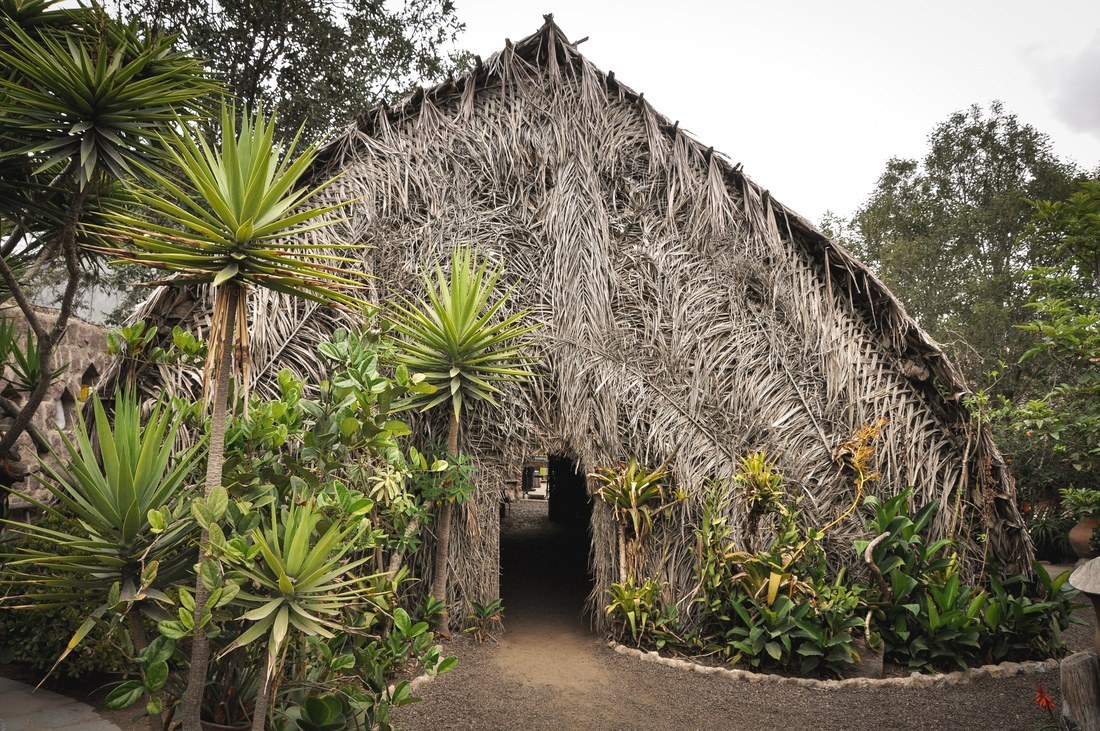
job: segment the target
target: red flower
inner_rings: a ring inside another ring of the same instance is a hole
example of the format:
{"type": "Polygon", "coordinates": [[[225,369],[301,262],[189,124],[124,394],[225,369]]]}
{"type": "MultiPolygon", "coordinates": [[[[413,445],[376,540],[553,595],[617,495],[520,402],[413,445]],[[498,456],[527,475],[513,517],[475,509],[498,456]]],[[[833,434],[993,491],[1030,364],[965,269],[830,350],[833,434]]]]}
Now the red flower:
{"type": "Polygon", "coordinates": [[[1039,708],[1052,713],[1056,707],[1055,701],[1053,699],[1046,691],[1043,685],[1041,683],[1037,685],[1035,699],[1035,703],[1039,708]]]}

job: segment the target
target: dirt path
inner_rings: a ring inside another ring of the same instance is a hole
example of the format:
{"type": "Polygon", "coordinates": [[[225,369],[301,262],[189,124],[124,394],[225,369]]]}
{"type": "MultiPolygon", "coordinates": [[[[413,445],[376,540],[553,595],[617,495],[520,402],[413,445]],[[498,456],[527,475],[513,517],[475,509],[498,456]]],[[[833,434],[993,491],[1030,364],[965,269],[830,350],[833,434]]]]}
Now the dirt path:
{"type": "Polygon", "coordinates": [[[500,634],[491,659],[502,676],[525,684],[572,692],[581,692],[604,684],[610,680],[597,661],[601,644],[589,630],[581,610],[590,588],[587,577],[587,536],[583,529],[562,527],[549,522],[546,517],[546,503],[542,501],[522,501],[512,507],[506,521],[507,528],[502,536],[502,597],[504,601],[507,631],[500,634]]]}
{"type": "MultiPolygon", "coordinates": [[[[1058,701],[1058,672],[1001,679],[986,678],[967,685],[931,689],[867,688],[820,690],[767,683],[739,683],[642,662],[612,653],[603,641],[589,633],[579,612],[588,589],[583,571],[585,537],[546,522],[542,503],[522,502],[513,507],[502,534],[502,583],[506,630],[495,643],[479,647],[465,638],[454,639],[447,650],[460,656],[458,668],[421,689],[422,702],[394,712],[396,724],[407,731],[451,729],[491,730],[640,729],[865,729],[869,731],[892,729],[1039,729],[1049,720],[1034,704],[1035,686],[1041,681],[1058,701]]],[[[1074,642],[1089,643],[1092,629],[1083,627],[1073,633],[1074,642]]]]}

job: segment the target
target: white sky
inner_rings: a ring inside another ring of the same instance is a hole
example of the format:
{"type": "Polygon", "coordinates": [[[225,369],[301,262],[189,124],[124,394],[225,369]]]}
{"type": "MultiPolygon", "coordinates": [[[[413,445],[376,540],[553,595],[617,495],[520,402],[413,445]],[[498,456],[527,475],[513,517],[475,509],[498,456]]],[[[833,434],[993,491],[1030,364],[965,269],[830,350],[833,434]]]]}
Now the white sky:
{"type": "Polygon", "coordinates": [[[743,163],[745,172],[780,201],[816,223],[828,209],[847,217],[866,200],[890,156],[922,157],[930,131],[953,112],[1000,98],[1008,111],[1051,137],[1056,155],[1094,171],[1100,164],[1100,3],[1096,0],[922,0],[903,4],[892,0],[775,0],[768,2],[685,0],[456,0],[458,18],[467,25],[459,46],[485,58],[504,47],[504,38],[518,40],[536,31],[549,11],[571,41],[590,36],[578,49],[598,67],[644,95],[662,113],[735,162],[743,163]]]}

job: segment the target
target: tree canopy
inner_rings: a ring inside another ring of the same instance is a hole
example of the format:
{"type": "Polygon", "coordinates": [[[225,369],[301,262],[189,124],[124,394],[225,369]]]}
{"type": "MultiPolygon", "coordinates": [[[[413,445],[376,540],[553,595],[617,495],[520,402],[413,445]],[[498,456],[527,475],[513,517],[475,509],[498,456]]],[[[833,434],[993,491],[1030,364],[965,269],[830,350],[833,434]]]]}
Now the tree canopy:
{"type": "Polygon", "coordinates": [[[1025,335],[1014,327],[1030,319],[1024,306],[1030,296],[1028,270],[1055,262],[1056,252],[1045,239],[1025,236],[1032,214],[1031,200],[1065,198],[1077,174],[1073,166],[1056,158],[1048,137],[1005,110],[1002,104],[994,101],[986,112],[979,104],[951,115],[930,134],[928,151],[921,160],[891,158],[868,201],[858,211],[852,222],[848,244],[872,266],[924,327],[950,350],[971,381],[981,382],[986,372],[1000,360],[1014,360],[1024,348],[1025,335]]]}
{"type": "Polygon", "coordinates": [[[405,0],[397,3],[380,0],[281,0],[277,2],[250,2],[235,0],[196,3],[191,0],[111,0],[111,7],[123,18],[153,23],[158,30],[179,35],[182,43],[206,60],[210,69],[220,75],[232,93],[251,109],[262,103],[267,108],[278,107],[282,134],[292,133],[304,124],[307,138],[316,138],[350,121],[356,114],[408,91],[414,84],[441,80],[463,63],[465,55],[452,50],[452,44],[463,25],[458,21],[452,0],[405,0]]]}
{"type": "Polygon", "coordinates": [[[1031,346],[1021,357],[1025,362],[1043,357],[1045,366],[1036,378],[1035,393],[1011,414],[1018,430],[1045,441],[1045,446],[1067,461],[1079,474],[1079,484],[1097,484],[1097,468],[1100,462],[1100,285],[1100,179],[1082,183],[1074,193],[1062,201],[1036,201],[1032,238],[1046,241],[1059,258],[1056,264],[1033,271],[1035,298],[1027,305],[1034,318],[1020,328],[1030,336],[1031,346]]]}

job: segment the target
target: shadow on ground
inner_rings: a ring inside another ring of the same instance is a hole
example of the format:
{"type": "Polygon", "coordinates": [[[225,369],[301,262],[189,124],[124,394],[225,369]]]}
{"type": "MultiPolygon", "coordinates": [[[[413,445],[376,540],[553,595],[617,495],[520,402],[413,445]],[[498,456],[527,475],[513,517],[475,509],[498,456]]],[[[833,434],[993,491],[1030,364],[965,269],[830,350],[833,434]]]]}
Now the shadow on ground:
{"type": "Polygon", "coordinates": [[[542,501],[524,500],[512,505],[502,525],[501,542],[501,595],[505,609],[505,632],[501,633],[493,660],[503,675],[518,682],[577,690],[604,682],[599,665],[592,661],[602,644],[589,629],[589,624],[583,613],[583,607],[591,587],[587,571],[589,537],[585,525],[551,523],[547,517],[547,504],[542,501]]]}

